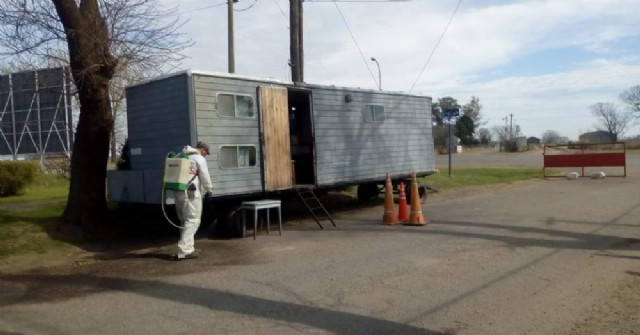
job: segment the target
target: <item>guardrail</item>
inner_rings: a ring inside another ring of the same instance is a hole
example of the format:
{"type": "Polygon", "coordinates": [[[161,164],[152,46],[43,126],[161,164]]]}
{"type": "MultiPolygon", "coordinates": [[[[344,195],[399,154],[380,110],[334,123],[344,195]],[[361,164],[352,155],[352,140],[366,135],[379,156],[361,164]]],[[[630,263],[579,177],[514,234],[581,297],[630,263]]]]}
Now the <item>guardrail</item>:
{"type": "Polygon", "coordinates": [[[556,145],[545,145],[543,154],[544,156],[543,177],[565,177],[563,176],[554,176],[546,174],[546,168],[580,167],[582,172],[580,176],[585,177],[584,172],[585,167],[623,167],[623,175],[607,175],[615,177],[626,177],[626,146],[624,142],[609,143],[591,144],[583,143],[556,145]],[[563,153],[548,153],[548,149],[554,149],[563,153]],[[622,145],[621,152],[614,147],[622,145]],[[601,152],[605,151],[618,150],[615,152],[601,152]]]}

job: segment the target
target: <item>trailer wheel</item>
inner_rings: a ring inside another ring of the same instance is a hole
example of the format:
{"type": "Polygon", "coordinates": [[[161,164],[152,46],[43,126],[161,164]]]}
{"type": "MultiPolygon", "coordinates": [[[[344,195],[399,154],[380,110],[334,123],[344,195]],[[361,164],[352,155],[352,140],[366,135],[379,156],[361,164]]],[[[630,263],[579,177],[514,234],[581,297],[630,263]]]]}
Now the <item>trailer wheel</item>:
{"type": "Polygon", "coordinates": [[[221,210],[218,214],[218,231],[221,236],[231,238],[243,238],[246,234],[246,228],[242,221],[242,209],[240,204],[234,204],[236,205],[225,206],[226,210],[221,210]]]}
{"type": "Polygon", "coordinates": [[[363,202],[365,202],[379,196],[380,191],[377,184],[375,183],[369,183],[367,184],[362,184],[358,185],[357,194],[358,201],[363,202]]]}
{"type": "MultiPolygon", "coordinates": [[[[426,186],[422,184],[418,184],[418,192],[421,204],[425,204],[426,202],[427,194],[427,190],[426,186]]],[[[411,204],[411,189],[410,187],[411,183],[409,180],[409,184],[405,183],[405,185],[410,185],[406,188],[405,192],[406,198],[408,204],[411,204]]]]}

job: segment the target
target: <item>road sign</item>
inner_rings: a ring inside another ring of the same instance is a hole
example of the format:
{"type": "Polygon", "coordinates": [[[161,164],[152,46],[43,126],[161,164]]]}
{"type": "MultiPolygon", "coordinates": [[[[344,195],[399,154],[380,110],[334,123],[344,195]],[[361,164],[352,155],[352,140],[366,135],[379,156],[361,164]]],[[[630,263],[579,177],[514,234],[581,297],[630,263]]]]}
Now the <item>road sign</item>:
{"type": "Polygon", "coordinates": [[[443,115],[448,118],[455,117],[459,116],[459,108],[452,108],[450,109],[443,109],[443,115]]]}

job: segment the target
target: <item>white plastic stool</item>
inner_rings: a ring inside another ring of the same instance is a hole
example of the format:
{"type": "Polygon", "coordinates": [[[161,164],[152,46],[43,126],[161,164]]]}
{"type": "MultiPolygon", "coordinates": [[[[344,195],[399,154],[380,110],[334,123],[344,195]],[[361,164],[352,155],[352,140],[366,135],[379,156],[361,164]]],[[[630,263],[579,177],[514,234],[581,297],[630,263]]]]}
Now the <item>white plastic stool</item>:
{"type": "Polygon", "coordinates": [[[260,200],[258,201],[252,201],[242,202],[242,221],[243,227],[246,227],[246,210],[253,210],[254,223],[253,238],[256,239],[257,231],[257,225],[259,210],[266,209],[267,219],[267,233],[270,234],[270,217],[269,213],[271,208],[278,208],[279,230],[280,236],[282,233],[281,210],[281,200],[260,200]]]}

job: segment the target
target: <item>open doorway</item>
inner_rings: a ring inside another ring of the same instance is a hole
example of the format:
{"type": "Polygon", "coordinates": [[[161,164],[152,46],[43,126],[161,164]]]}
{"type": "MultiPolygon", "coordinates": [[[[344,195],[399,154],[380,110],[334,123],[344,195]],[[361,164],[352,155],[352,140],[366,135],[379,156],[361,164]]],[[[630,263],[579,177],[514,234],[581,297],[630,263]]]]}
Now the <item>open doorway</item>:
{"type": "Polygon", "coordinates": [[[291,152],[294,176],[294,183],[298,185],[316,185],[315,174],[314,143],[312,110],[311,105],[311,92],[308,90],[289,88],[288,93],[289,117],[291,152]]]}

